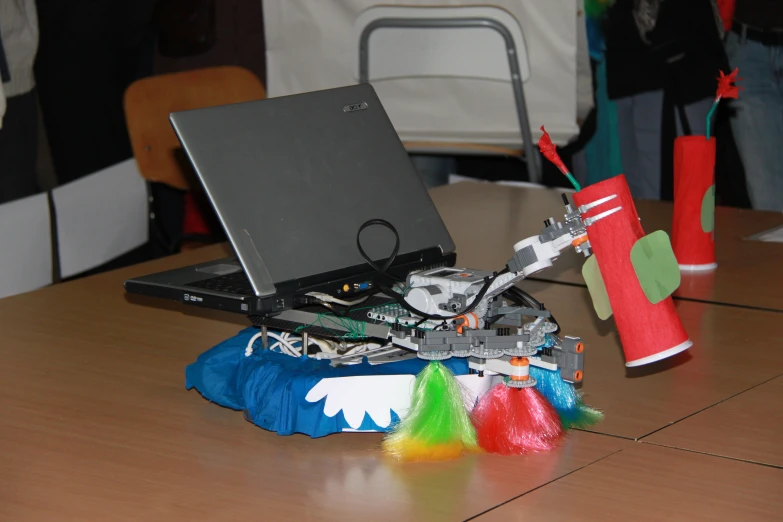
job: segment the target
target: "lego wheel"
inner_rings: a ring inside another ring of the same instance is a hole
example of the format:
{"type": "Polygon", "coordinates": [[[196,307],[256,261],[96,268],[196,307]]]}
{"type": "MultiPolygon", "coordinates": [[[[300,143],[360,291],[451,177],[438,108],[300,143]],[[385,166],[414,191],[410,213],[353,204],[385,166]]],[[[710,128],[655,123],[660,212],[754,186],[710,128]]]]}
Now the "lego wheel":
{"type": "MultiPolygon", "coordinates": [[[[552,333],[558,330],[558,326],[555,324],[547,321],[543,321],[545,322],[540,323],[536,331],[543,333],[552,333]]],[[[530,332],[533,327],[534,323],[528,323],[524,325],[524,332],[530,332]]]]}
{"type": "Polygon", "coordinates": [[[452,357],[452,352],[448,351],[418,351],[417,354],[418,357],[425,360],[435,361],[439,361],[446,360],[452,357]]]}
{"type": "Polygon", "coordinates": [[[503,356],[504,354],[503,350],[497,349],[487,349],[482,346],[477,347],[471,347],[470,355],[483,359],[493,359],[498,358],[503,356]]]}
{"type": "Polygon", "coordinates": [[[507,349],[503,350],[504,355],[515,357],[525,357],[537,354],[538,349],[536,346],[530,343],[524,343],[523,348],[515,348],[507,349]]]}
{"type": "Polygon", "coordinates": [[[532,376],[525,380],[514,380],[510,377],[506,377],[504,380],[504,384],[508,387],[521,389],[535,386],[538,382],[532,376]]]}

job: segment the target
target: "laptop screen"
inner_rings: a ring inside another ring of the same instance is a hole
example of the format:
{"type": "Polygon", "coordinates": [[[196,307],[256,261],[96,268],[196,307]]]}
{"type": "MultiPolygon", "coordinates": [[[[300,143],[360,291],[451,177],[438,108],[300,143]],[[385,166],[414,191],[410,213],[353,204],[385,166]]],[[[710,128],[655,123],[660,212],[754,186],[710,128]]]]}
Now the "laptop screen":
{"type": "MultiPolygon", "coordinates": [[[[399,256],[437,247],[447,254],[455,250],[449,234],[372,87],[367,84],[225,106],[175,113],[170,118],[185,150],[259,296],[273,294],[275,284],[366,264],[356,245],[357,231],[370,219],[385,219],[395,227],[400,237],[399,256]]],[[[362,246],[372,259],[388,258],[396,242],[392,231],[375,225],[362,232],[362,246]]]]}

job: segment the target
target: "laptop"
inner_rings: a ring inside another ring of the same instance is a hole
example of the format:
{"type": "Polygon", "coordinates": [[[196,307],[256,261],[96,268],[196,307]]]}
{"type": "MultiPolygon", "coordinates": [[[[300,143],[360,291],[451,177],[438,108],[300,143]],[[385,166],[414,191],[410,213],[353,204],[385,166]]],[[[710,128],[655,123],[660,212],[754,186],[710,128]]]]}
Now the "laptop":
{"type": "MultiPolygon", "coordinates": [[[[364,260],[357,246],[357,233],[368,220],[380,219],[391,223],[399,236],[399,253],[387,272],[402,277],[413,271],[454,265],[456,258],[454,243],[371,84],[364,84],[170,114],[170,121],[232,245],[236,256],[132,279],[125,282],[126,292],[179,301],[191,305],[257,316],[272,316],[295,306],[297,298],[314,291],[349,299],[376,288],[382,276],[364,260]]],[[[388,259],[395,245],[394,232],[381,226],[370,226],[361,231],[361,246],[372,260],[388,259]]]]}

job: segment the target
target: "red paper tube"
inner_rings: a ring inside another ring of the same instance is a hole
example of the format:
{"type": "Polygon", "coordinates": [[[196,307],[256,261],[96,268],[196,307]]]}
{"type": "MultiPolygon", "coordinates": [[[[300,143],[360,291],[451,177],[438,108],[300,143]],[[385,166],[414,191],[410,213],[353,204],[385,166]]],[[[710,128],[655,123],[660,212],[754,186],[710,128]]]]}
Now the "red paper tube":
{"type": "Polygon", "coordinates": [[[674,206],[672,230],[672,247],[681,270],[711,270],[717,267],[714,240],[714,172],[716,152],[716,141],[713,137],[707,140],[705,136],[685,136],[674,139],[674,206]]]}
{"type": "Polygon", "coordinates": [[[649,301],[641,287],[631,260],[631,250],[636,241],[645,235],[642,227],[624,175],[617,176],[592,185],[574,194],[573,200],[580,208],[611,196],[615,196],[583,212],[582,217],[586,220],[588,237],[603,278],[626,360],[626,366],[639,366],[666,358],[688,349],[692,344],[682,324],[670,296],[654,305],[649,301]],[[598,218],[592,223],[588,218],[598,218]],[[607,213],[618,208],[614,213],[607,213]]]}

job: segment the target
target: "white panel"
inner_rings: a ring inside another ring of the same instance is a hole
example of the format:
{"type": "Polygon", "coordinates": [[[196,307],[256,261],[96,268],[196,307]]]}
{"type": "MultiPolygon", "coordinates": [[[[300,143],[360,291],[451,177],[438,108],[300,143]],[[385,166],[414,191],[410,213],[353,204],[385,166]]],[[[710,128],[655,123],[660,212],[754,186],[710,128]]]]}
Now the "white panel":
{"type": "MultiPolygon", "coordinates": [[[[377,5],[427,5],[466,6],[476,2],[463,1],[389,0],[382,2],[370,0],[285,0],[263,0],[267,50],[268,91],[271,97],[356,84],[358,65],[358,42],[355,25],[362,12],[377,5]]],[[[512,89],[509,82],[476,78],[404,78],[373,83],[402,140],[487,144],[520,148],[521,140],[512,89]]],[[[554,142],[562,145],[577,135],[577,24],[578,0],[494,0],[491,4],[505,10],[518,21],[523,31],[531,75],[524,87],[533,139],[540,138],[539,126],[545,125],[554,142]]]]}
{"type": "Polygon", "coordinates": [[[504,41],[496,31],[486,28],[441,29],[380,28],[373,31],[369,41],[369,72],[371,81],[376,82],[380,80],[409,77],[435,77],[439,76],[468,77],[504,81],[510,81],[510,71],[504,41]]]}
{"type": "Polygon", "coordinates": [[[52,283],[52,258],[50,216],[46,194],[40,194],[0,205],[0,298],[37,289],[52,283]]]}
{"type": "Polygon", "coordinates": [[[139,172],[134,159],[130,159],[55,189],[53,195],[56,213],[61,275],[66,278],[99,266],[145,243],[148,238],[148,213],[146,185],[139,172]]]}

